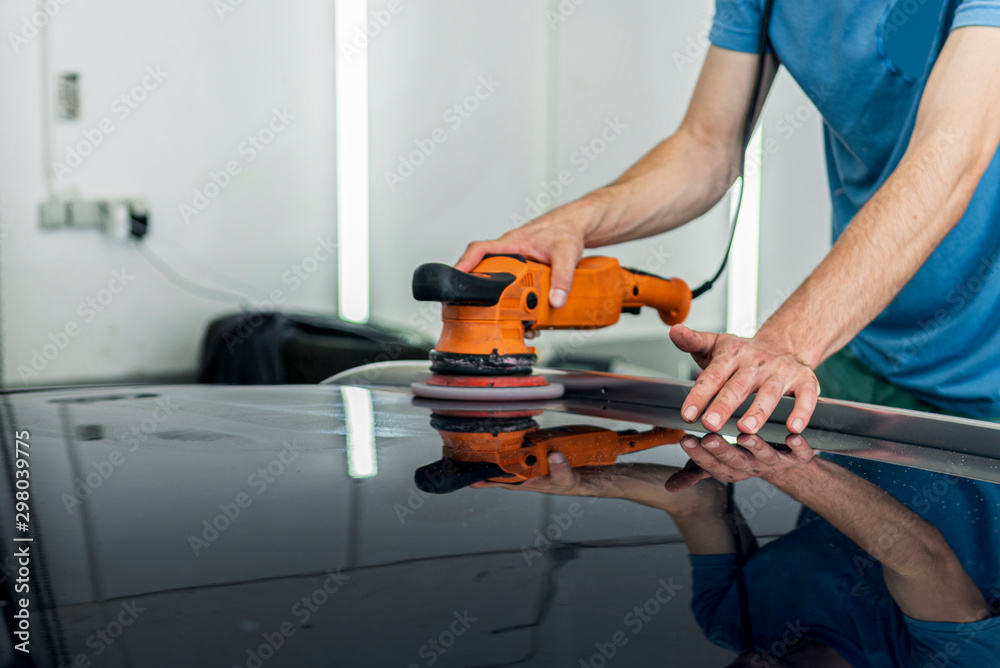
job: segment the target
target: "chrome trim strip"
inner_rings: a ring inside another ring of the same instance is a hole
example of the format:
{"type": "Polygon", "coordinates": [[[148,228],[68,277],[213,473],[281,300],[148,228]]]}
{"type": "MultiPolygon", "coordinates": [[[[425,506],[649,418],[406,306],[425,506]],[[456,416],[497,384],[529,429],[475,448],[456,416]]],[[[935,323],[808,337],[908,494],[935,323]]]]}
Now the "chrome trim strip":
{"type": "MultiPolygon", "coordinates": [[[[1000,483],[1000,424],[915,411],[821,398],[803,438],[818,450],[1000,483]]],[[[541,407],[682,429],[701,434],[701,424],[691,425],[680,419],[679,410],[693,383],[686,381],[642,378],[603,373],[536,369],[539,373],[567,387],[563,398],[549,402],[531,402],[541,407]]],[[[388,362],[352,370],[326,381],[396,389],[428,374],[428,362],[388,362]]],[[[771,443],[782,443],[789,433],[784,424],[795,402],[785,396],[759,434],[771,443]]],[[[734,418],[719,431],[728,437],[740,434],[734,418]]],[[[738,416],[749,407],[752,398],[739,407],[738,416]]]]}

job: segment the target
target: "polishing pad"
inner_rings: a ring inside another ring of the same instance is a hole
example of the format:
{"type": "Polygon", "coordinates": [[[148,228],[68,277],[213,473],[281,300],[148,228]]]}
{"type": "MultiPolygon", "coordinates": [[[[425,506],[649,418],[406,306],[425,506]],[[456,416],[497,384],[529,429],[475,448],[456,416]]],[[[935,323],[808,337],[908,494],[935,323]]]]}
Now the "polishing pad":
{"type": "Polygon", "coordinates": [[[547,383],[529,386],[449,385],[442,385],[418,381],[411,384],[411,390],[416,396],[431,399],[437,399],[461,401],[481,401],[486,402],[540,400],[554,399],[562,396],[565,389],[563,385],[556,383],[547,383]]]}

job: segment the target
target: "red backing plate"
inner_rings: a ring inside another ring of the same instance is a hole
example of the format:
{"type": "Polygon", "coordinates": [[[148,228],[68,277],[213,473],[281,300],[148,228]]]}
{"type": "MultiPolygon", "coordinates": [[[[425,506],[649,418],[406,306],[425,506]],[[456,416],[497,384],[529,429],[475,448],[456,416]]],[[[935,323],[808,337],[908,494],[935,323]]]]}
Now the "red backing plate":
{"type": "Polygon", "coordinates": [[[426,380],[427,385],[447,387],[492,388],[539,387],[549,384],[546,378],[540,375],[498,376],[471,376],[434,374],[426,380]]]}

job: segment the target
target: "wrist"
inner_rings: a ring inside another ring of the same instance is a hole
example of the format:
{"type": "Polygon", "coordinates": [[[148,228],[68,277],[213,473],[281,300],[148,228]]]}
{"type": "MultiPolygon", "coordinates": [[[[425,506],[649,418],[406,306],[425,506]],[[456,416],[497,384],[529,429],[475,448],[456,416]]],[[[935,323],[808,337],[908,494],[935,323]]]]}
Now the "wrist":
{"type": "Polygon", "coordinates": [[[804,465],[786,469],[778,472],[761,476],[763,480],[785,491],[803,483],[814,481],[817,476],[824,475],[827,471],[824,466],[830,463],[819,457],[814,456],[811,460],[804,465]]]}
{"type": "Polygon", "coordinates": [[[622,207],[627,198],[627,194],[620,185],[613,184],[596,189],[577,200],[571,204],[579,208],[578,215],[574,216],[586,248],[593,248],[603,246],[614,242],[612,236],[616,228],[622,207]]]}
{"type": "Polygon", "coordinates": [[[824,358],[825,347],[820,343],[808,342],[795,327],[787,326],[779,319],[773,316],[762,325],[753,338],[765,344],[770,348],[795,358],[799,362],[813,370],[817,368],[824,358]]]}

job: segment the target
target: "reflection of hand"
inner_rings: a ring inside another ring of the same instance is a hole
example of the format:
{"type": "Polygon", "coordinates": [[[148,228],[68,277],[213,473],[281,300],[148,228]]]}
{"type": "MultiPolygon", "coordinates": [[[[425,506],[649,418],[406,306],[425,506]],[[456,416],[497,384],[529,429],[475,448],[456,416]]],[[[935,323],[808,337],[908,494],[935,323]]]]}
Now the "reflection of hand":
{"type": "Polygon", "coordinates": [[[608,467],[584,467],[573,469],[564,455],[558,452],[552,452],[548,454],[549,475],[529,479],[519,484],[510,484],[490,482],[473,483],[472,488],[493,488],[498,487],[514,491],[528,491],[565,496],[616,497],[614,486],[607,471],[608,467]]]}
{"type": "Polygon", "coordinates": [[[814,452],[801,436],[789,435],[786,439],[787,449],[775,448],[756,435],[742,434],[737,439],[738,447],[730,444],[718,434],[710,434],[700,439],[693,436],[685,436],[680,442],[691,458],[684,469],[673,475],[664,485],[669,492],[682,492],[701,480],[710,477],[722,482],[734,482],[754,477],[768,477],[790,469],[805,466],[813,459],[814,452]]]}
{"type": "Polygon", "coordinates": [[[489,482],[473,483],[472,488],[502,488],[513,491],[527,491],[566,496],[587,496],[605,498],[619,498],[661,509],[673,514],[689,511],[718,510],[725,504],[725,488],[715,480],[692,481],[683,492],[671,494],[664,491],[664,482],[680,471],[675,467],[641,463],[606,466],[572,468],[563,453],[553,452],[548,455],[550,475],[531,479],[517,485],[489,482]]]}

